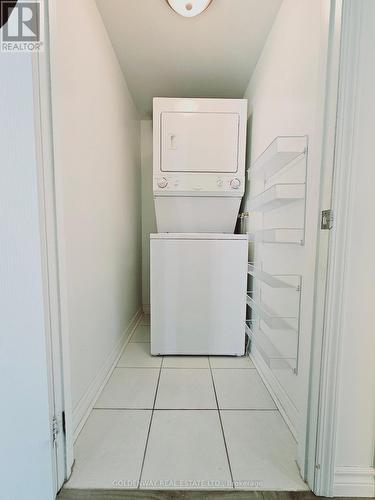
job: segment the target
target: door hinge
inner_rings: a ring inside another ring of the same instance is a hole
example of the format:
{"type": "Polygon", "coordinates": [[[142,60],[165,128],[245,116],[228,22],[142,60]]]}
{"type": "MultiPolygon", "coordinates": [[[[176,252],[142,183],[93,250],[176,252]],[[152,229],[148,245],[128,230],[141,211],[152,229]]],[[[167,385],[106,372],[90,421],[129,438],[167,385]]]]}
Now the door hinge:
{"type": "Polygon", "coordinates": [[[59,427],[58,422],[56,418],[57,417],[53,417],[52,422],[52,434],[53,444],[55,444],[57,440],[57,437],[59,433],[59,427]]]}
{"type": "Polygon", "coordinates": [[[321,229],[324,230],[328,230],[332,229],[334,221],[334,215],[332,210],[330,209],[322,211],[321,216],[321,229]]]}
{"type": "Polygon", "coordinates": [[[64,436],[66,433],[66,422],[65,411],[63,411],[62,414],[62,429],[64,436]]]}

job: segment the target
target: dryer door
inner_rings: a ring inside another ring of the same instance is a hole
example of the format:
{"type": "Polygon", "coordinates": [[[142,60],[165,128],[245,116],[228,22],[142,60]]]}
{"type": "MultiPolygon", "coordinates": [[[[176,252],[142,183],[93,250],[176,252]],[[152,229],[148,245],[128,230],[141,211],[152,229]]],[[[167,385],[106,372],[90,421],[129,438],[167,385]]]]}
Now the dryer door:
{"type": "Polygon", "coordinates": [[[196,112],[192,113],[174,112],[162,112],[161,117],[161,170],[165,172],[203,172],[236,173],[238,168],[239,115],[235,113],[214,113],[196,112]]]}

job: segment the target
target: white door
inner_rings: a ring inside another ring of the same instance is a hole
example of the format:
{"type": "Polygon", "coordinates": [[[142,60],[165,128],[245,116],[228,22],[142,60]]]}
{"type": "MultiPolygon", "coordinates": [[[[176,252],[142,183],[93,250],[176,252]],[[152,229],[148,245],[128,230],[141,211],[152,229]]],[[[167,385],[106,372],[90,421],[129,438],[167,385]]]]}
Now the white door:
{"type": "Polygon", "coordinates": [[[238,153],[239,117],[238,113],[190,113],[166,112],[161,114],[161,170],[167,172],[210,172],[235,173],[238,169],[238,153]]]}

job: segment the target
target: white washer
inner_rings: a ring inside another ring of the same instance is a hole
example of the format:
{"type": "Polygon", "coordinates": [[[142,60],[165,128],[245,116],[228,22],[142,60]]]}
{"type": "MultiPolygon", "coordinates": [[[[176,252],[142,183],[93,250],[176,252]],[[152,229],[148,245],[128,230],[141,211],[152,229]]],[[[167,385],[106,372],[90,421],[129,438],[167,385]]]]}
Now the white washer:
{"type": "Polygon", "coordinates": [[[151,257],[151,354],[156,355],[162,354],[171,355],[243,355],[245,342],[246,285],[247,279],[247,258],[248,250],[247,235],[238,235],[202,233],[189,234],[177,233],[159,233],[150,235],[151,257]]]}
{"type": "Polygon", "coordinates": [[[247,99],[200,99],[154,98],[153,105],[153,188],[158,232],[187,232],[233,233],[245,184],[245,155],[247,112],[247,99]]]}

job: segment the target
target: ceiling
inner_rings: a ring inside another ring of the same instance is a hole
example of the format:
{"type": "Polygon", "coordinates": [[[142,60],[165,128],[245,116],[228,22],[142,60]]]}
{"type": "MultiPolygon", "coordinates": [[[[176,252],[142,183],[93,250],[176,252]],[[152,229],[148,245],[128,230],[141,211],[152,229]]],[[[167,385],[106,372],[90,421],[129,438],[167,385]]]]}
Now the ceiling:
{"type": "Polygon", "coordinates": [[[195,18],[183,18],[171,10],[165,0],[96,0],[97,4],[119,60],[134,101],[143,118],[151,115],[152,97],[221,97],[234,98],[242,97],[278,10],[282,0],[214,0],[207,10],[195,18]]]}

